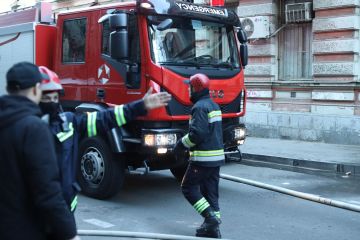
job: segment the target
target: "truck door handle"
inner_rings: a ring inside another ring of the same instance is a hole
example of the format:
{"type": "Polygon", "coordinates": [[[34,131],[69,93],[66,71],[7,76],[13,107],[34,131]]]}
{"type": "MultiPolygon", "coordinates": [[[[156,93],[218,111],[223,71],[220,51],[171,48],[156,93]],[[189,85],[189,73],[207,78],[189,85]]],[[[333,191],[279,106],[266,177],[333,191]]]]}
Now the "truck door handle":
{"type": "Polygon", "coordinates": [[[103,89],[98,88],[96,91],[96,96],[100,99],[104,99],[105,97],[105,90],[103,89]]]}

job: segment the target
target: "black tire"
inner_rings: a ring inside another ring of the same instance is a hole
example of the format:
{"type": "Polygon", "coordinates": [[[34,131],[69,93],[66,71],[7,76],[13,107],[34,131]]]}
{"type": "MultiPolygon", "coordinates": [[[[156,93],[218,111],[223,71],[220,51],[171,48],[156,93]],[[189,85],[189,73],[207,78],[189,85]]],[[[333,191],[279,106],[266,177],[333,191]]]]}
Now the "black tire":
{"type": "Polygon", "coordinates": [[[174,177],[180,182],[181,182],[184,176],[188,166],[188,162],[185,163],[180,166],[175,168],[171,168],[170,170],[174,177]]]}
{"type": "Polygon", "coordinates": [[[106,142],[100,137],[95,137],[91,138],[86,138],[81,141],[79,148],[78,174],[77,174],[79,183],[82,189],[82,193],[90,197],[101,199],[109,198],[115,195],[121,188],[123,186],[125,174],[124,168],[121,159],[115,160],[114,155],[106,142]]]}

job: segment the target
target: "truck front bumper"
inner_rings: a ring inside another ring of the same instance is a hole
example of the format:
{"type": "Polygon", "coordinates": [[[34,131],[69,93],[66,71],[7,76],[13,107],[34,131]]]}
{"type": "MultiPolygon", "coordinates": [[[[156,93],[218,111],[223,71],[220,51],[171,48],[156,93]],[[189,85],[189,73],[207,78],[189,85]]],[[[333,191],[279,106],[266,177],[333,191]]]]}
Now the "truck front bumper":
{"type": "MultiPolygon", "coordinates": [[[[145,152],[155,155],[173,155],[173,148],[176,143],[186,132],[180,129],[160,129],[162,130],[154,129],[147,129],[142,131],[142,139],[141,141],[144,148],[145,152]]],[[[237,147],[245,142],[246,134],[246,128],[244,124],[234,124],[226,127],[223,131],[224,150],[237,148],[237,147]]]]}
{"type": "Polygon", "coordinates": [[[239,145],[240,145],[244,144],[246,137],[246,128],[244,124],[239,124],[237,125],[232,125],[223,130],[223,134],[224,146],[225,150],[237,149],[239,145]]]}

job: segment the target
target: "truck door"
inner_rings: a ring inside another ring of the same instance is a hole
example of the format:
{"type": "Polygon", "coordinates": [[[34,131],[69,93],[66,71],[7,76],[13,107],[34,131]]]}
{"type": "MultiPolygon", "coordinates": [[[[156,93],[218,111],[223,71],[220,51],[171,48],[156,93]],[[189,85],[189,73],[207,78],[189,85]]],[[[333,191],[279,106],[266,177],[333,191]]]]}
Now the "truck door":
{"type": "Polygon", "coordinates": [[[91,59],[91,46],[90,37],[92,21],[90,13],[82,13],[60,16],[58,20],[59,34],[58,36],[59,48],[57,52],[55,63],[55,70],[58,74],[65,89],[65,95],[63,99],[65,106],[71,108],[77,106],[80,102],[89,101],[87,87],[90,80],[89,71],[91,59]]]}
{"type": "MultiPolygon", "coordinates": [[[[109,20],[103,21],[100,25],[99,31],[100,43],[101,46],[98,61],[96,67],[89,71],[95,71],[96,81],[92,82],[94,85],[90,86],[90,97],[92,101],[102,101],[115,104],[121,104],[138,99],[142,96],[144,84],[141,84],[141,70],[139,32],[138,27],[137,15],[133,14],[128,14],[128,23],[129,59],[123,60],[115,60],[110,57],[109,40],[110,34],[113,30],[109,29],[109,20]]],[[[103,11],[99,17],[105,15],[107,11],[103,11]]],[[[122,44],[120,41],[115,44],[122,44]]]]}

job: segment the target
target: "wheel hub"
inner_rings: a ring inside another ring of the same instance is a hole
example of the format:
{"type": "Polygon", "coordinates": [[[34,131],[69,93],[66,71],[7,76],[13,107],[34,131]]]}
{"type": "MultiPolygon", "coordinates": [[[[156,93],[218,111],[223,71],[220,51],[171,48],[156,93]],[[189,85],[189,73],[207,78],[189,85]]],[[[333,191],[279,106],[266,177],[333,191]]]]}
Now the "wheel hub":
{"type": "Polygon", "coordinates": [[[102,156],[99,151],[95,148],[89,148],[82,157],[81,160],[81,173],[85,180],[94,184],[100,184],[104,176],[104,161],[102,156]]]}

